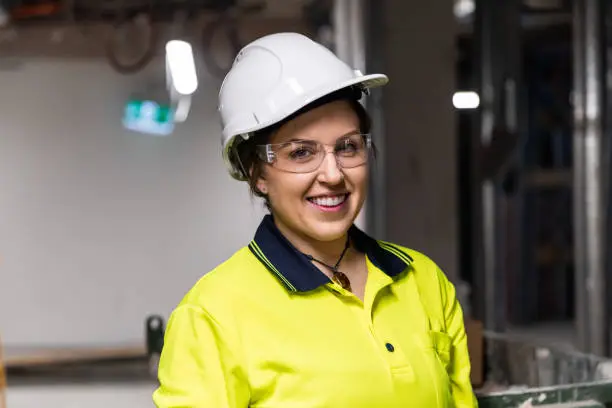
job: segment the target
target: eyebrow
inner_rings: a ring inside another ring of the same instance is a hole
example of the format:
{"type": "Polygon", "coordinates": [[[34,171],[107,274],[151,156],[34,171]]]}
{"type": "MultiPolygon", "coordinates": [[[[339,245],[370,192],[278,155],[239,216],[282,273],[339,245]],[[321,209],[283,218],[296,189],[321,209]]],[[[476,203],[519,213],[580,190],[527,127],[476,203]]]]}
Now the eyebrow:
{"type": "MultiPolygon", "coordinates": [[[[298,143],[305,143],[303,142],[312,143],[317,143],[317,141],[312,139],[292,138],[290,139],[282,142],[276,143],[275,144],[298,143]]],[[[337,142],[342,139],[351,136],[361,134],[361,131],[358,129],[354,129],[336,138],[336,142],[337,142]]]]}

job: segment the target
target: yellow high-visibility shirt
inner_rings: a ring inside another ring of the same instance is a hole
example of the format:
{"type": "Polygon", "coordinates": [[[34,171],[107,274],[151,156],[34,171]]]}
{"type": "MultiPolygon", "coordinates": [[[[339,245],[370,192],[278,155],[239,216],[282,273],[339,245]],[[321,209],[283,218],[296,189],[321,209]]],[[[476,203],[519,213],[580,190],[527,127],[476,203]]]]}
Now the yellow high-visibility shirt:
{"type": "Polygon", "coordinates": [[[153,396],[157,408],[311,408],[476,407],[477,403],[470,383],[470,367],[462,311],[456,299],[454,287],[432,260],[418,252],[373,239],[353,226],[349,232],[354,245],[366,254],[368,273],[364,302],[334,283],[286,240],[269,215],[264,218],[252,242],[198,281],[173,312],[168,322],[158,374],[160,385],[153,396]]]}

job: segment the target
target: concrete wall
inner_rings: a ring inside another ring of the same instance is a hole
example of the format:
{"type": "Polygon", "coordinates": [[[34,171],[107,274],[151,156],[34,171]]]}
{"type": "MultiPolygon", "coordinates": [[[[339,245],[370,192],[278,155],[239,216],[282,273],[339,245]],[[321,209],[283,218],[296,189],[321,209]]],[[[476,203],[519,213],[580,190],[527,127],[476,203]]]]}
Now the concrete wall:
{"type": "Polygon", "coordinates": [[[455,90],[455,25],[451,0],[383,0],[370,3],[370,30],[373,36],[370,42],[369,64],[374,69],[380,69],[390,76],[390,83],[384,88],[379,105],[382,111],[380,116],[384,123],[384,139],[382,146],[380,182],[384,182],[384,195],[377,197],[376,209],[385,215],[380,219],[384,238],[424,252],[438,263],[452,279],[458,276],[458,255],[457,162],[455,116],[452,104],[452,96],[455,90]]]}
{"type": "Polygon", "coordinates": [[[203,74],[191,117],[168,138],[131,133],[121,128],[121,117],[124,103],[133,93],[163,84],[163,64],[152,64],[145,72],[131,76],[116,75],[104,61],[22,60],[22,64],[0,72],[0,330],[4,344],[69,345],[143,342],[144,318],[151,312],[166,316],[194,281],[250,240],[264,210],[259,202],[250,199],[245,185],[231,180],[225,172],[220,155],[220,130],[216,112],[218,80],[203,74]]]}

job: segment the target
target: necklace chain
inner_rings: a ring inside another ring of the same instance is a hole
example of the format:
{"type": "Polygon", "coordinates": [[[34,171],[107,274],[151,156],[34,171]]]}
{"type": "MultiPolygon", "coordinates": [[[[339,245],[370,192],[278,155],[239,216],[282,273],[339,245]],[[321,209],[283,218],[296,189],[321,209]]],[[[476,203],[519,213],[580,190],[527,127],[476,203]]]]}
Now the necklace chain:
{"type": "Polygon", "coordinates": [[[306,254],[309,260],[316,262],[326,267],[332,271],[332,280],[346,290],[351,291],[350,281],[346,275],[338,270],[340,264],[348,250],[350,246],[350,239],[347,234],[347,239],[343,250],[337,262],[333,266],[315,258],[311,255],[306,254]]]}

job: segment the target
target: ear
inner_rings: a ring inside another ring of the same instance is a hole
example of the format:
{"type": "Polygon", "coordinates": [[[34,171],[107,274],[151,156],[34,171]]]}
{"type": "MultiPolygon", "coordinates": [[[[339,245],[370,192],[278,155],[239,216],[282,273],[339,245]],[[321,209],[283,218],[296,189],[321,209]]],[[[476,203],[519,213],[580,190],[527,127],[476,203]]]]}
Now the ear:
{"type": "MultiPolygon", "coordinates": [[[[263,194],[267,194],[267,182],[265,178],[264,171],[264,169],[260,169],[258,177],[255,184],[255,188],[260,192],[263,194]]],[[[255,169],[254,165],[250,171],[250,178],[252,179],[254,175],[255,169]]]]}
{"type": "Polygon", "coordinates": [[[260,177],[257,181],[256,186],[259,191],[263,194],[267,194],[268,193],[267,182],[263,177],[260,177]]]}

